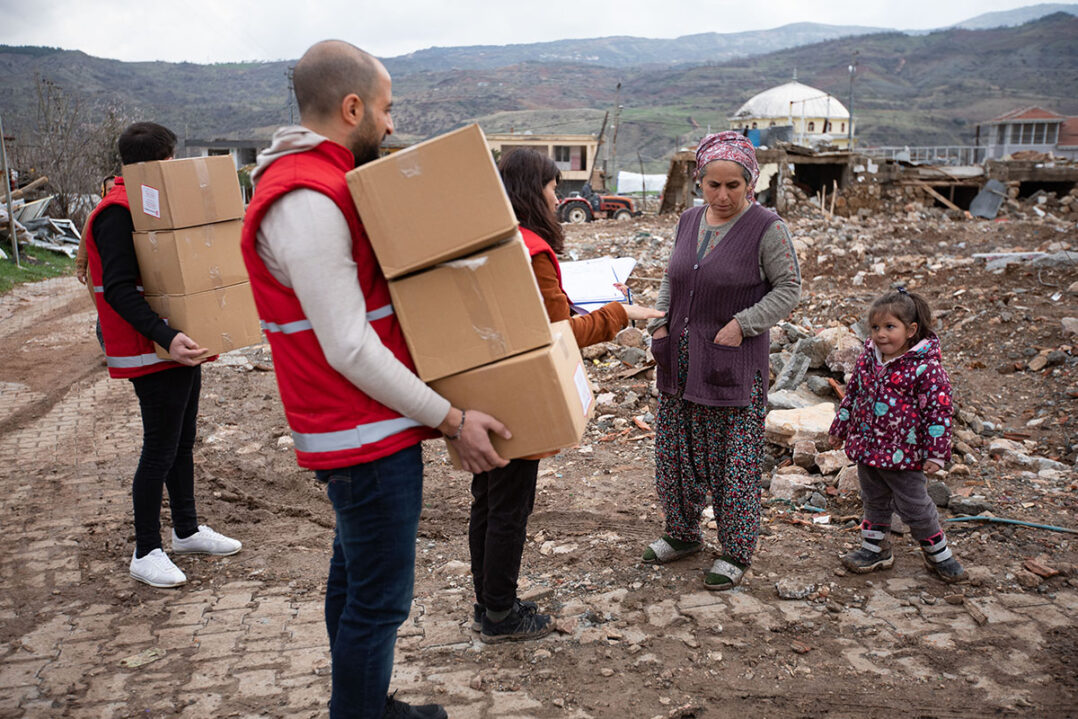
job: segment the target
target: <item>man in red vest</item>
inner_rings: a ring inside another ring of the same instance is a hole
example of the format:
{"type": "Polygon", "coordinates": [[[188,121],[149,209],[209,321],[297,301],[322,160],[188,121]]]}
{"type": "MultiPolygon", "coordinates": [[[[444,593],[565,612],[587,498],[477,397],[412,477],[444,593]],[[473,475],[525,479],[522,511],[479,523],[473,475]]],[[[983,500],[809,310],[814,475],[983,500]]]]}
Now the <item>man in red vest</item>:
{"type": "MultiPolygon", "coordinates": [[[[123,179],[119,177],[88,218],[84,238],[88,263],[110,377],[130,379],[139,401],[143,425],[143,445],[132,487],[136,544],[130,567],[130,576],[153,587],[173,587],[186,583],[186,576],[163,551],[160,535],[160,512],[163,490],[167,486],[173,526],[172,547],[174,553],[236,554],[242,544],[198,523],[194,499],[192,450],[195,437],[201,377],[200,363],[206,350],[190,337],[169,327],[150,307],[144,298],[132,235],[134,230],[123,179]],[[155,355],[154,342],[169,349],[171,360],[162,360],[155,355]]],[[[170,159],[177,139],[167,127],[142,121],[126,128],[117,142],[123,164],[170,159]]]]}
{"type": "Polygon", "coordinates": [[[324,607],[332,657],[331,717],[446,717],[439,705],[411,706],[388,695],[397,629],[409,615],[414,579],[415,543],[422,499],[422,440],[444,434],[455,446],[467,471],[476,472],[507,464],[489,444],[490,430],[508,438],[508,429],[487,414],[455,408],[418,379],[391,303],[388,288],[347,187],[345,172],[378,157],[383,138],[392,132],[390,76],[380,62],[347,42],[325,41],[311,47],[294,67],[293,82],[302,124],[278,130],[251,177],[256,188],[245,218],[242,248],[259,314],[272,349],[279,389],[295,443],[298,463],[317,472],[335,509],[336,526],[324,607]]]}

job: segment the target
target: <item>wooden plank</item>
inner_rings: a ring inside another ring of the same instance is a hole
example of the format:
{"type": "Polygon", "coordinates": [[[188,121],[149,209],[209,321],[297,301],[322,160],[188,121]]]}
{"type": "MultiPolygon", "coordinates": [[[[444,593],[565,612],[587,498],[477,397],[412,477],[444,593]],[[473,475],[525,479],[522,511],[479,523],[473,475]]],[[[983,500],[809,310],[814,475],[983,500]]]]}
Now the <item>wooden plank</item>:
{"type": "Polygon", "coordinates": [[[959,207],[938,192],[928,184],[921,182],[915,182],[914,185],[920,188],[949,208],[954,210],[961,211],[959,207]]]}

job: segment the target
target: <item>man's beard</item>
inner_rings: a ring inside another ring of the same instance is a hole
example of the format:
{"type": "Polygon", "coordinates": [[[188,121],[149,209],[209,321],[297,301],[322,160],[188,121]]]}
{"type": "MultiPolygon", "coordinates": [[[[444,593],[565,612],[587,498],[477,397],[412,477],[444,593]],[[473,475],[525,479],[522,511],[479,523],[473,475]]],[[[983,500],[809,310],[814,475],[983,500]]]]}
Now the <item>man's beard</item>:
{"type": "Polygon", "coordinates": [[[369,131],[373,124],[365,113],[364,117],[354,136],[351,138],[350,149],[354,157],[356,167],[380,158],[380,148],[383,137],[376,137],[369,131]]]}

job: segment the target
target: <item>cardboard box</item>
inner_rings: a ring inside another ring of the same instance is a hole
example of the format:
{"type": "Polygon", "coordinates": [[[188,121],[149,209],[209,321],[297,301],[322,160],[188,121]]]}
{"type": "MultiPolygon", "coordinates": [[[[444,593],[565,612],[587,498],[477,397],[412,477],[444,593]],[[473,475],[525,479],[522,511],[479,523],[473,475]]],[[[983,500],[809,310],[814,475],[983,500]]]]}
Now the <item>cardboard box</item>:
{"type": "Polygon", "coordinates": [[[384,274],[388,278],[394,278],[452,259],[470,254],[509,236],[516,230],[517,222],[484,136],[478,125],[471,125],[362,165],[347,174],[349,187],[384,274]]]}
{"type": "Polygon", "coordinates": [[[135,230],[141,232],[181,228],[239,219],[244,215],[244,205],[235,166],[231,156],[219,156],[166,160],[125,165],[122,169],[125,187],[135,230]]]}
{"type": "Polygon", "coordinates": [[[513,239],[464,258],[454,260],[389,283],[394,310],[399,320],[419,377],[425,381],[435,380],[549,344],[552,340],[547,313],[531,267],[530,256],[518,233],[513,239]]]}
{"type": "MultiPolygon", "coordinates": [[[[147,295],[146,299],[151,308],[172,327],[183,332],[209,350],[209,354],[218,354],[262,342],[259,320],[249,282],[241,283],[189,295],[147,295]]],[[[157,356],[164,358],[169,357],[167,348],[155,346],[157,356]]]]}
{"type": "Polygon", "coordinates": [[[147,294],[187,295],[245,282],[249,279],[240,248],[242,225],[242,219],[181,229],[133,233],[133,238],[142,284],[147,294]]]}
{"type": "MultiPolygon", "coordinates": [[[[494,448],[506,459],[533,455],[574,445],[579,441],[596,404],[568,320],[552,324],[553,343],[549,346],[432,382],[431,387],[458,407],[479,409],[501,420],[514,435],[510,441],[491,435],[494,448]]],[[[450,441],[449,450],[454,465],[459,467],[459,460],[450,441]]]]}

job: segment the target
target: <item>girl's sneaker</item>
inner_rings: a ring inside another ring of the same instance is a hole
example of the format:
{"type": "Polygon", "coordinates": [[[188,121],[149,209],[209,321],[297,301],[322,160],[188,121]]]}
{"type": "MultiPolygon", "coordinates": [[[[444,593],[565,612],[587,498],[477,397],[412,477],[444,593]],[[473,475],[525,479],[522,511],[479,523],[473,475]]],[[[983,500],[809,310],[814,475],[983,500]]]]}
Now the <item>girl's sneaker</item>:
{"type": "Polygon", "coordinates": [[[888,525],[874,525],[866,520],[861,525],[862,544],[860,548],[842,557],[842,563],[845,568],[855,573],[862,574],[867,573],[880,569],[888,569],[893,566],[894,558],[890,542],[887,538],[888,525]]]}
{"type": "Polygon", "coordinates": [[[945,582],[950,584],[968,581],[968,576],[965,570],[954,557],[942,532],[919,542],[924,553],[924,562],[929,571],[945,582]]]}

